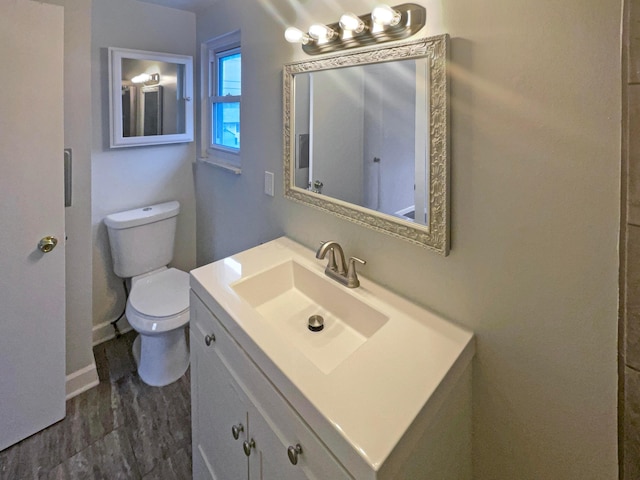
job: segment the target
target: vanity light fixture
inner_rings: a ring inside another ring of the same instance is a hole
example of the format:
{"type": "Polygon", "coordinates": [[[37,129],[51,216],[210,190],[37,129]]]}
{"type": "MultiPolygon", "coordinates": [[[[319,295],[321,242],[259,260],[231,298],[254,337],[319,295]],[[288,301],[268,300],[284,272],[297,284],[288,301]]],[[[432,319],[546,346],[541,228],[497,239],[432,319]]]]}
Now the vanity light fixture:
{"type": "Polygon", "coordinates": [[[385,5],[378,5],[368,14],[358,16],[350,12],[343,14],[338,22],[326,25],[318,23],[312,25],[306,33],[294,27],[287,28],[285,32],[285,39],[291,43],[301,43],[303,51],[311,55],[319,54],[391,41],[406,38],[418,32],[426,23],[426,10],[423,6],[411,3],[407,3],[392,7],[385,5]]]}
{"type": "Polygon", "coordinates": [[[150,80],[150,75],[146,74],[139,74],[131,79],[131,82],[134,83],[144,83],[149,80],[150,80]]]}

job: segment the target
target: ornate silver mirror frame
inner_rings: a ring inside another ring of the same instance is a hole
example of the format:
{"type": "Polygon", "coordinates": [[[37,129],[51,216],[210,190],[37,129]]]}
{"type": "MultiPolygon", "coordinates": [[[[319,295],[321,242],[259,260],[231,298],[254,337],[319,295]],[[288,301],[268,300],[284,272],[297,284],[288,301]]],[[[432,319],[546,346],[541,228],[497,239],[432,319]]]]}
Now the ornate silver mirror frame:
{"type": "Polygon", "coordinates": [[[447,64],[448,34],[385,46],[363,49],[354,52],[286,64],[283,71],[283,132],[284,154],[284,196],[288,198],[325,211],[367,227],[430,249],[444,255],[449,253],[449,169],[449,105],[447,64]],[[297,74],[360,65],[405,60],[414,58],[426,58],[428,63],[428,129],[425,133],[428,148],[429,194],[428,202],[427,225],[422,225],[304,189],[295,186],[295,144],[292,129],[295,123],[294,80],[297,74]]]}

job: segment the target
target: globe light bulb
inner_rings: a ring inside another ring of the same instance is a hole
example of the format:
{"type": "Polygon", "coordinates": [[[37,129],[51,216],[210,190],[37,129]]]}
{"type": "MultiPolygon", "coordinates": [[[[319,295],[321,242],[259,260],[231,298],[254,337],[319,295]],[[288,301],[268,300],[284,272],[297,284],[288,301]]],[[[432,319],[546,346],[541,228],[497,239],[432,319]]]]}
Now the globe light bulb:
{"type": "Polygon", "coordinates": [[[340,19],[339,24],[342,29],[346,31],[350,31],[356,33],[361,33],[365,28],[365,23],[356,15],[350,12],[349,12],[342,15],[340,19]]]}
{"type": "Polygon", "coordinates": [[[290,27],[285,30],[285,39],[290,43],[300,43],[305,45],[311,41],[310,37],[305,33],[297,28],[293,27],[290,27]]]}
{"type": "Polygon", "coordinates": [[[373,9],[371,15],[372,21],[376,24],[383,26],[395,26],[400,22],[401,16],[400,12],[397,11],[387,5],[379,5],[373,9]]]}
{"type": "Polygon", "coordinates": [[[332,29],[325,25],[321,24],[313,24],[309,29],[309,35],[316,40],[320,42],[331,40],[335,35],[336,37],[336,32],[332,29]]]}

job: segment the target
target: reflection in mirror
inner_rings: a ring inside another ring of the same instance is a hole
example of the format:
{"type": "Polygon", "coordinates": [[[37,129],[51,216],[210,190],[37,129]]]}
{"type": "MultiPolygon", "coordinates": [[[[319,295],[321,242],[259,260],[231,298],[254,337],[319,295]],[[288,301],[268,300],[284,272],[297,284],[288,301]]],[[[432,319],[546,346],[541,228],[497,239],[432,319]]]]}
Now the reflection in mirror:
{"type": "Polygon", "coordinates": [[[192,58],[186,56],[110,48],[111,102],[111,146],[116,147],[193,141],[192,72],[192,58]]]}
{"type": "Polygon", "coordinates": [[[416,115],[416,112],[426,112],[426,75],[427,61],[423,58],[378,64],[362,65],[300,74],[295,78],[296,128],[297,137],[295,186],[387,214],[426,225],[428,186],[426,172],[426,154],[423,142],[416,144],[416,139],[424,137],[427,130],[425,115],[416,115]]]}
{"type": "Polygon", "coordinates": [[[448,251],[448,103],[446,65],[446,48],[448,36],[430,38],[310,61],[285,65],[284,78],[285,196],[370,227],[430,248],[446,255],[448,251]]]}
{"type": "MultiPolygon", "coordinates": [[[[163,131],[163,125],[167,123],[164,120],[163,100],[164,96],[164,90],[162,86],[146,86],[141,88],[142,95],[139,109],[137,113],[137,119],[141,124],[139,130],[143,136],[156,135],[161,135],[164,133],[184,133],[184,130],[179,130],[176,126],[179,122],[175,122],[172,128],[168,128],[169,131],[163,131]]],[[[169,115],[168,120],[174,119],[178,119],[169,115]]]]}

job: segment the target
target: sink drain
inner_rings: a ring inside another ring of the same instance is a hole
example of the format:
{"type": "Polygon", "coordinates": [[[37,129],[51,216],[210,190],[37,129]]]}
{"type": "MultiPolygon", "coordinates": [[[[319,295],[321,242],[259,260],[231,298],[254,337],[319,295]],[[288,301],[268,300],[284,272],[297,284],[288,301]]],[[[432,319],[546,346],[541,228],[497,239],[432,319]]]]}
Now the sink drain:
{"type": "Polygon", "coordinates": [[[318,332],[324,329],[324,320],[322,316],[320,315],[313,315],[309,317],[308,322],[308,329],[314,332],[318,332]]]}

